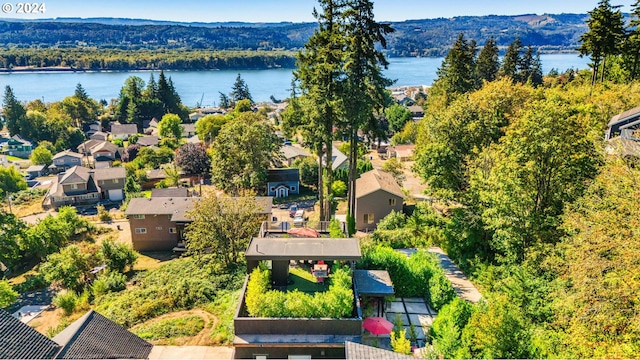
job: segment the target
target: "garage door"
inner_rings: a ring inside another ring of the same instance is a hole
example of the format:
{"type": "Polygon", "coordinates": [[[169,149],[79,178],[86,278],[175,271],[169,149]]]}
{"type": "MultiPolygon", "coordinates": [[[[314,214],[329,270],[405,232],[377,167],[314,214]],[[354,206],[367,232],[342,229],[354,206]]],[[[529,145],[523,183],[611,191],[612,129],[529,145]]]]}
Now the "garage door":
{"type": "Polygon", "coordinates": [[[119,201],[123,199],[123,190],[119,189],[115,189],[113,190],[109,190],[108,192],[109,200],[114,201],[119,201]]]}

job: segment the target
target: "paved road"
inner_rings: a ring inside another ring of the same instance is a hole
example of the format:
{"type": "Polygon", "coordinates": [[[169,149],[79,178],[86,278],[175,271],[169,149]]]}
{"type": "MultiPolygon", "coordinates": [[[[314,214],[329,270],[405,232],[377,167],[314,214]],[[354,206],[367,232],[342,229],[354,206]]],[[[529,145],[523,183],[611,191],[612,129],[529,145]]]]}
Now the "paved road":
{"type": "MultiPolygon", "coordinates": [[[[476,304],[482,297],[481,293],[477,290],[471,281],[468,280],[465,275],[440,247],[430,247],[427,251],[436,255],[444,271],[446,276],[451,282],[454,289],[460,298],[476,304]]],[[[399,249],[399,251],[408,256],[417,251],[415,249],[399,249]]]]}

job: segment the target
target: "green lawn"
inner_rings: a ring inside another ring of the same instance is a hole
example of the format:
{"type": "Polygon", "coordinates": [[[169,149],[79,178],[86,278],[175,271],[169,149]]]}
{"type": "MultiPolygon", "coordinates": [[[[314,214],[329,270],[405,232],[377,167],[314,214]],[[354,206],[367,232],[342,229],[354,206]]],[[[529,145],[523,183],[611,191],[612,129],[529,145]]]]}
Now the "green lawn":
{"type": "Polygon", "coordinates": [[[16,157],[17,156],[7,155],[6,156],[7,160],[10,161],[19,161],[17,162],[27,161],[28,159],[16,157]]]}
{"type": "Polygon", "coordinates": [[[318,283],[316,278],[312,275],[308,269],[302,268],[290,268],[290,274],[289,276],[293,283],[287,287],[288,292],[296,289],[307,293],[311,293],[328,291],[328,279],[325,278],[325,281],[322,283],[318,283]]]}

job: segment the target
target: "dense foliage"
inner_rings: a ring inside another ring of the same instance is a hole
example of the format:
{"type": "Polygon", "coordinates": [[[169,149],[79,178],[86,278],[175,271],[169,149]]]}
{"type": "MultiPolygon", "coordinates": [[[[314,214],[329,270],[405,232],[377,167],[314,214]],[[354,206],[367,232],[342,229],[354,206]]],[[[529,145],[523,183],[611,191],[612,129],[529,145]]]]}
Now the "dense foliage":
{"type": "Polygon", "coordinates": [[[195,315],[181,317],[177,318],[164,319],[135,327],[131,331],[135,334],[146,340],[152,340],[169,339],[188,336],[193,336],[199,333],[205,327],[205,322],[202,317],[195,315]]]}
{"type": "Polygon", "coordinates": [[[194,258],[177,259],[157,269],[137,274],[134,278],[135,285],[123,292],[110,293],[105,295],[96,301],[96,310],[105,316],[124,326],[129,327],[160,315],[174,311],[188,309],[214,301],[217,297],[225,294],[224,290],[237,290],[242,286],[243,276],[243,270],[241,266],[224,267],[210,257],[205,255],[198,260],[194,258]]]}
{"type": "Polygon", "coordinates": [[[352,286],[352,278],[348,270],[339,268],[334,269],[331,273],[329,290],[325,292],[317,292],[313,295],[296,290],[284,292],[277,290],[271,290],[270,279],[271,274],[269,270],[258,267],[251,274],[247,288],[245,301],[249,315],[258,317],[327,318],[343,318],[352,316],[354,301],[352,286]]]}

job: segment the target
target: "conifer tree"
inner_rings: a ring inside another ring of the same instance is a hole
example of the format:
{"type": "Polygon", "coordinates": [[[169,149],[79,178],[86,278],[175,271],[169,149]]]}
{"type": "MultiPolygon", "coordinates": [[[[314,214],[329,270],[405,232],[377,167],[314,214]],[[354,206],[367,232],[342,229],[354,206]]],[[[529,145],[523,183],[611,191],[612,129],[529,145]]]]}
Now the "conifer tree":
{"type": "Polygon", "coordinates": [[[238,74],[234,84],[232,88],[231,97],[234,103],[237,103],[238,101],[248,99],[253,104],[254,102],[251,96],[248,86],[245,81],[241,78],[241,74],[238,74]]]}
{"type": "Polygon", "coordinates": [[[476,45],[474,41],[469,42],[464,38],[464,34],[460,33],[452,48],[447,54],[441,66],[437,71],[438,79],[445,91],[462,94],[474,90],[476,87],[475,65],[476,45]]]}
{"type": "Polygon", "coordinates": [[[490,82],[496,79],[498,72],[500,68],[498,48],[495,39],[491,36],[479,53],[476,65],[476,72],[479,81],[485,81],[490,82]]]}
{"type": "Polygon", "coordinates": [[[632,6],[630,16],[632,19],[630,23],[630,29],[625,40],[624,48],[625,60],[624,64],[629,72],[629,78],[632,82],[636,77],[638,70],[638,64],[640,60],[640,0],[637,0],[632,6]]]}
{"type": "Polygon", "coordinates": [[[345,88],[344,97],[345,117],[346,121],[342,124],[343,133],[348,134],[350,141],[348,198],[348,208],[349,236],[355,231],[355,222],[354,218],[358,153],[358,130],[365,126],[368,122],[376,121],[375,112],[382,113],[386,98],[385,89],[393,83],[382,74],[382,67],[386,68],[388,64],[383,53],[377,49],[376,44],[386,48],[386,35],[394,31],[388,24],[379,23],[374,20],[373,7],[373,2],[368,0],[350,0],[344,13],[346,46],[345,61],[345,88]]]}
{"type": "Polygon", "coordinates": [[[502,62],[499,74],[504,77],[509,77],[515,81],[519,81],[518,76],[518,71],[519,65],[521,61],[520,53],[522,46],[522,44],[518,36],[508,47],[505,55],[502,62]]]}
{"type": "Polygon", "coordinates": [[[595,83],[600,70],[600,81],[604,80],[606,68],[606,60],[608,56],[616,55],[620,53],[622,43],[625,33],[621,11],[613,8],[608,0],[601,0],[596,8],[589,12],[590,17],[587,22],[589,30],[580,37],[582,44],[579,49],[580,56],[587,55],[591,57],[593,70],[592,83],[595,83]]]}
{"type": "Polygon", "coordinates": [[[11,87],[8,84],[5,88],[3,103],[3,111],[2,115],[11,136],[18,134],[20,134],[21,126],[26,116],[26,111],[22,104],[16,98],[11,87]]]}

